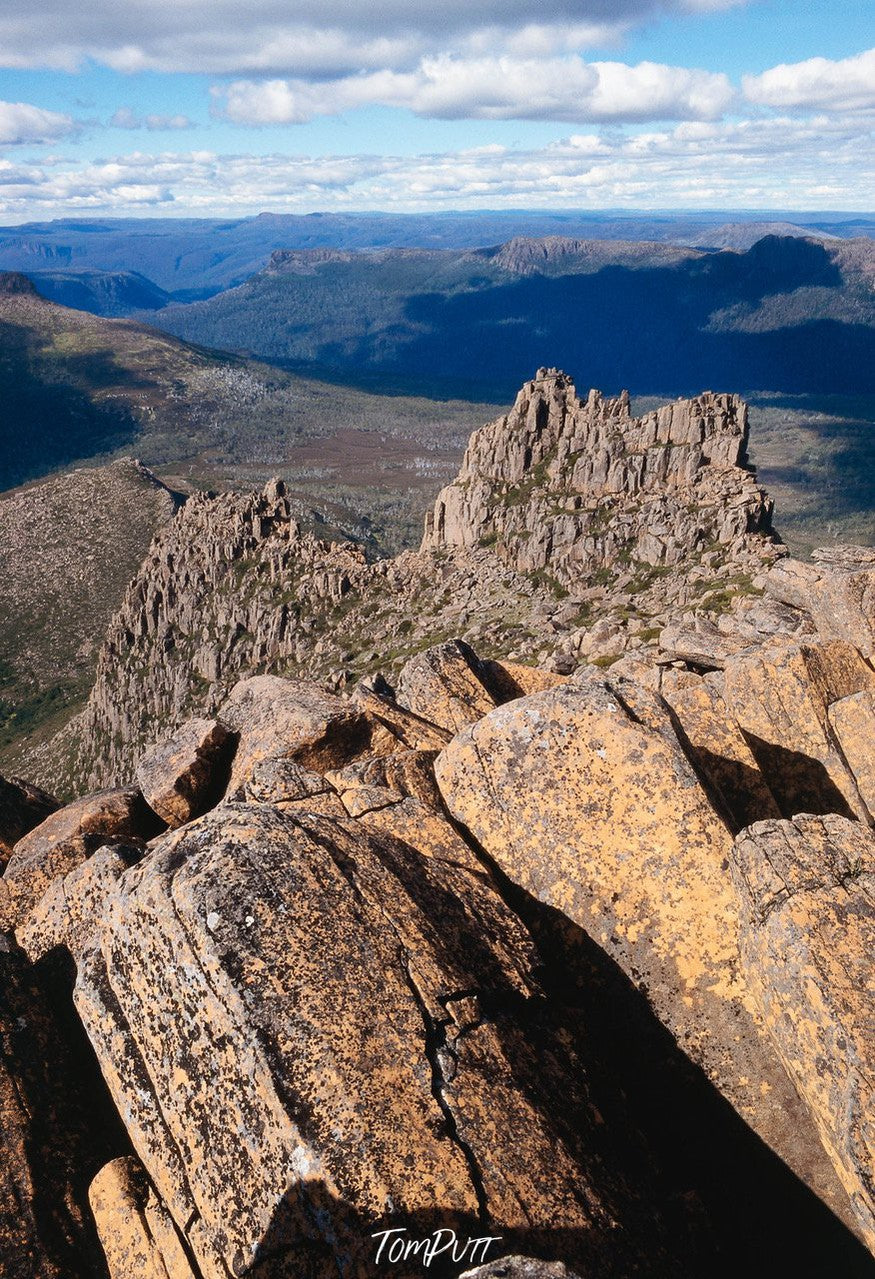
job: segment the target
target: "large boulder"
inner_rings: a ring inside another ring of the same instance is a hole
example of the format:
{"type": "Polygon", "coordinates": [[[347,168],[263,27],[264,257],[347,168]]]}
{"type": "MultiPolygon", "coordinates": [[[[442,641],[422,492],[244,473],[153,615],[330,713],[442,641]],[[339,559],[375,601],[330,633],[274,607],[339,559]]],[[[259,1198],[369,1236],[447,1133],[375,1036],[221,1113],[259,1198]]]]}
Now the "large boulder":
{"type": "Polygon", "coordinates": [[[830,725],[828,709],[835,702],[862,691],[875,689],[875,671],[852,645],[843,640],[799,643],[778,638],[726,660],[724,697],[731,714],[741,728],[784,818],[803,812],[835,812],[869,821],[868,813],[830,725]]]}
{"type": "Polygon", "coordinates": [[[853,775],[860,796],[869,814],[871,820],[875,823],[875,691],[867,690],[849,696],[832,703],[828,710],[829,723],[845,762],[853,775]]]}
{"type": "Polygon", "coordinates": [[[738,836],[733,855],[734,872],[745,903],[741,947],[747,976],[779,1053],[809,1107],[856,1210],[860,1231],[875,1252],[875,886],[875,834],[856,823],[831,814],[755,824],[738,836]]]}
{"type": "Polygon", "coordinates": [[[766,591],[779,600],[809,612],[822,638],[837,639],[853,644],[870,660],[875,654],[875,547],[836,546],[815,550],[812,554],[813,564],[789,559],[779,561],[765,574],[764,583],[766,591]]]}
{"type": "Polygon", "coordinates": [[[847,1204],[810,1121],[755,1014],[740,964],[738,902],[727,867],[733,837],[713,808],[677,738],[665,705],[653,693],[628,681],[607,682],[588,677],[498,708],[463,732],[437,757],[435,774],[447,807],[512,882],[579,925],[636,985],[680,1045],[752,1127],[809,1183],[846,1213],[847,1204]]]}
{"type": "Polygon", "coordinates": [[[0,882],[0,928],[14,929],[25,920],[55,879],[61,878],[88,858],[99,848],[111,843],[141,844],[163,829],[163,824],[145,802],[140,791],[134,786],[95,793],[80,799],[55,812],[16,844],[0,882]]]}
{"type": "Polygon", "coordinates": [[[486,667],[462,640],[451,640],[423,651],[409,660],[401,670],[396,690],[397,702],[423,718],[452,733],[475,721],[503,700],[486,667]]]}
{"type": "Polygon", "coordinates": [[[399,741],[387,726],[359,707],[329,693],[307,681],[261,675],[238,681],[221,708],[218,718],[239,736],[228,786],[228,797],[240,798],[259,761],[271,759],[289,759],[316,773],[341,767],[362,755],[392,750],[399,741]]]}
{"type": "MultiPolygon", "coordinates": [[[[86,1124],[82,1080],[32,968],[21,953],[10,949],[6,939],[0,939],[0,1124],[3,1156],[0,1165],[0,1271],[5,1279],[102,1279],[107,1274],[87,1202],[87,1186],[101,1159],[100,1142],[92,1137],[86,1124]]],[[[95,1094],[90,1091],[87,1102],[98,1112],[95,1094]]]]}
{"type": "MultiPolygon", "coordinates": [[[[413,843],[347,820],[286,814],[256,803],[229,803],[155,843],[145,861],[125,874],[108,901],[98,946],[81,962],[75,1000],[135,1147],[204,1277],[358,1274],[373,1261],[373,1232],[407,1225],[420,1236],[440,1226],[566,1257],[589,1276],[662,1275],[672,1270],[658,1216],[658,1195],[635,1156],[640,1197],[616,1164],[618,1129],[608,1132],[589,1098],[585,1070],[543,1001],[531,938],[472,857],[459,860],[459,837],[446,822],[447,848],[420,853],[413,843]]],[[[406,830],[413,841],[418,823],[412,815],[406,830]]],[[[422,802],[409,797],[387,811],[422,802]]]]}
{"type": "Polygon", "coordinates": [[[217,720],[195,719],[186,722],[169,738],[147,752],[137,763],[136,778],[145,799],[162,820],[172,829],[200,815],[218,801],[226,786],[234,742],[233,734],[217,720]]]}
{"type": "Polygon", "coordinates": [[[17,778],[7,779],[0,777],[0,870],[8,859],[16,843],[60,806],[58,801],[39,788],[17,778]]]}

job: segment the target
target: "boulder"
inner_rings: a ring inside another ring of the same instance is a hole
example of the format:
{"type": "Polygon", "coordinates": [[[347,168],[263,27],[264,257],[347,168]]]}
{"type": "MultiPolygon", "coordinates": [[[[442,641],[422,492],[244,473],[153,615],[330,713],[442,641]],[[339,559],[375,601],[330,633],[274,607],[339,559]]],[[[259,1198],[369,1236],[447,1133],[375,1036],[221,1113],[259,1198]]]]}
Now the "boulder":
{"type": "Polygon", "coordinates": [[[111,1279],[198,1279],[191,1267],[176,1229],[165,1207],[156,1194],[138,1160],[131,1156],[118,1158],[105,1165],[94,1179],[89,1190],[89,1200],[105,1255],[111,1279]]]}
{"type": "Polygon", "coordinates": [[[734,872],[744,903],[741,949],[747,976],[777,1050],[808,1106],[854,1206],[862,1235],[875,1252],[875,976],[872,959],[875,948],[875,834],[861,825],[833,815],[805,816],[786,821],[756,823],[738,836],[733,853],[734,872]]]}
{"type": "Polygon", "coordinates": [[[398,704],[392,697],[359,684],[355,687],[351,696],[352,703],[368,713],[385,726],[406,748],[428,750],[441,748],[452,736],[451,732],[436,725],[405,707],[398,704]]]}
{"type": "MultiPolygon", "coordinates": [[[[30,964],[2,938],[0,945],[0,1124],[4,1153],[0,1166],[0,1266],[4,1279],[105,1279],[106,1271],[87,1201],[86,1188],[101,1159],[100,1142],[88,1132],[83,1094],[74,1059],[30,964]]],[[[93,1091],[87,1097],[95,1116],[99,1111],[93,1091]]]]}
{"type": "Polygon", "coordinates": [[[660,694],[676,717],[677,723],[688,744],[688,754],[735,832],[755,821],[781,816],[777,804],[741,731],[729,713],[721,694],[710,681],[689,672],[670,670],[664,672],[660,685],[660,694]]]}
{"type": "Polygon", "coordinates": [[[829,723],[845,762],[853,774],[858,791],[872,821],[875,822],[875,692],[869,690],[848,696],[833,703],[828,709],[829,723]]]}
{"type": "Polygon", "coordinates": [[[17,942],[33,962],[62,948],[76,959],[92,944],[105,899],[123,874],[143,856],[143,846],[112,843],[105,845],[65,875],[54,878],[40,900],[19,926],[15,934],[17,942]]]}
{"type": "Polygon", "coordinates": [[[598,680],[591,675],[496,709],[460,734],[437,756],[436,778],[447,807],[512,882],[579,925],[645,995],[651,1007],[680,1045],[745,1119],[800,1176],[843,1211],[847,1207],[813,1127],[758,1021],[740,968],[738,901],[727,869],[733,837],[709,801],[676,736],[665,704],[648,690],[625,681],[598,680]]]}
{"type": "Polygon", "coordinates": [[[194,719],[186,722],[168,739],[151,749],[139,760],[136,770],[137,781],[148,804],[169,827],[175,828],[203,813],[220,798],[227,784],[229,767],[235,739],[228,729],[216,720],[194,719]]]}
{"type": "Polygon", "coordinates": [[[390,750],[398,744],[395,735],[367,712],[307,681],[260,675],[238,682],[220,709],[219,719],[240,736],[227,791],[229,797],[240,797],[257,764],[266,759],[292,760],[310,771],[323,772],[327,769],[341,767],[361,755],[390,750]]]}
{"type": "Polygon", "coordinates": [[[854,647],[842,640],[802,643],[776,638],[726,661],[724,697],[730,712],[744,734],[783,816],[789,817],[801,812],[833,812],[870,820],[852,774],[842,756],[830,724],[828,710],[831,704],[861,691],[875,689],[875,672],[854,647]]]}
{"type": "Polygon", "coordinates": [[[0,870],[8,859],[16,843],[60,806],[58,801],[39,788],[17,778],[7,779],[0,777],[0,870]]]}
{"type": "Polygon", "coordinates": [[[163,828],[163,824],[145,802],[138,788],[128,787],[100,792],[76,801],[55,812],[16,844],[0,882],[0,928],[14,929],[22,923],[55,879],[64,876],[106,844],[119,842],[141,844],[163,828]]]}
{"type": "Polygon", "coordinates": [[[480,718],[502,700],[498,689],[490,686],[488,669],[479,660],[467,644],[460,640],[451,640],[423,651],[412,658],[402,667],[396,687],[396,699],[403,706],[448,732],[453,733],[480,718]]]}
{"type": "Polygon", "coordinates": [[[420,1235],[440,1225],[549,1249],[554,1234],[581,1272],[594,1277],[668,1273],[672,1269],[661,1227],[654,1222],[655,1187],[627,1182],[587,1092],[586,1071],[543,1001],[530,936],[485,876],[446,854],[423,855],[412,842],[368,831],[359,821],[285,815],[265,805],[229,803],[154,843],[147,859],[122,877],[108,902],[98,944],[80,965],[75,1000],[105,1076],[152,1183],[204,1276],[357,1275],[372,1256],[372,1232],[415,1222],[420,1235]]]}
{"type": "Polygon", "coordinates": [[[765,574],[764,585],[767,592],[781,601],[809,612],[819,633],[825,640],[838,639],[854,645],[870,660],[875,654],[875,555],[871,547],[838,546],[815,550],[812,554],[813,563],[809,564],[790,559],[779,562],[765,574]]]}

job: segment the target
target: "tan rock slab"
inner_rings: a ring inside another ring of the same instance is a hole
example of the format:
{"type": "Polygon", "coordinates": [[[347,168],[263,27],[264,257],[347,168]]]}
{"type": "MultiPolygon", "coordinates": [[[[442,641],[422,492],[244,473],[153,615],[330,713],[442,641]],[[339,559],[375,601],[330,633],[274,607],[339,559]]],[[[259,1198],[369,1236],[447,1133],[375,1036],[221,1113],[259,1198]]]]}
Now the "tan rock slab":
{"type": "Polygon", "coordinates": [[[4,865],[18,841],[59,807],[58,801],[39,788],[17,778],[7,779],[0,777],[0,868],[4,865]]]}
{"type": "Polygon", "coordinates": [[[0,928],[13,929],[23,922],[55,879],[65,875],[92,855],[97,849],[110,842],[141,842],[157,833],[164,825],[146,804],[138,788],[129,787],[99,792],[76,801],[52,814],[16,844],[0,882],[0,928]]]}
{"type": "Polygon", "coordinates": [[[875,672],[852,645],[842,640],[802,643],[776,638],[753,650],[727,660],[723,695],[732,715],[743,732],[784,817],[791,817],[800,812],[834,812],[869,819],[852,774],[840,752],[829,721],[828,708],[832,703],[864,690],[875,690],[875,672]]]}
{"type": "Polygon", "coordinates": [[[531,1231],[563,1231],[580,1272],[601,1279],[636,1273],[662,1275],[670,1263],[653,1217],[653,1189],[637,1191],[614,1166],[611,1140],[588,1103],[586,1072],[542,1003],[532,939],[483,874],[448,856],[423,856],[412,842],[370,832],[358,821],[284,815],[265,805],[228,803],[155,843],[147,859],[123,877],[107,905],[99,945],[80,966],[75,1000],[117,1105],[156,1190],[207,1279],[228,1279],[269,1258],[279,1274],[357,1275],[372,1254],[371,1230],[413,1220],[480,1232],[487,1211],[491,1233],[526,1238],[531,1231]]]}
{"type": "Polygon", "coordinates": [[[234,742],[233,734],[222,723],[208,719],[194,719],[186,722],[169,738],[147,752],[137,763],[136,779],[147,802],[169,827],[175,828],[200,815],[219,800],[225,788],[234,742]]]}
{"type": "Polygon", "coordinates": [[[872,820],[875,821],[875,692],[870,690],[857,693],[833,703],[828,709],[829,721],[845,761],[853,774],[858,790],[872,820]]]}
{"type": "Polygon", "coordinates": [[[843,1196],[808,1117],[762,1029],[740,965],[738,902],[728,870],[732,836],[712,807],[675,734],[665,705],[651,691],[623,680],[613,686],[590,676],[498,708],[457,736],[436,759],[436,777],[448,809],[512,881],[583,928],[645,994],[656,1015],[754,1130],[805,1180],[840,1205],[843,1196]]]}
{"type": "Polygon", "coordinates": [[[875,834],[858,823],[830,815],[757,823],[738,836],[733,855],[734,872],[744,899],[742,950],[745,970],[779,1054],[808,1105],[856,1211],[860,1229],[870,1248],[875,1251],[875,954],[875,834]]]}
{"type": "Polygon", "coordinates": [[[105,1165],[89,1187],[89,1200],[106,1257],[111,1279],[197,1279],[188,1261],[172,1220],[149,1182],[142,1166],[135,1157],[120,1157],[105,1165]]]}

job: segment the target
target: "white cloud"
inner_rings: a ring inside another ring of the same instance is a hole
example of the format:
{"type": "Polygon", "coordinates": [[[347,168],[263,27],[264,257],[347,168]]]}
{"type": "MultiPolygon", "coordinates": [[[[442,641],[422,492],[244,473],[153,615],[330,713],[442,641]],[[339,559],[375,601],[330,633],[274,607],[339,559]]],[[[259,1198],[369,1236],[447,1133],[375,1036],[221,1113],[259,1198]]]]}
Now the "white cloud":
{"type": "Polygon", "coordinates": [[[874,156],[872,118],[822,115],[805,120],[787,116],[723,122],[687,122],[632,134],[580,132],[542,148],[512,149],[496,145],[457,152],[415,155],[219,155],[212,152],[134,153],[81,166],[61,157],[42,164],[0,162],[0,213],[6,221],[93,212],[120,215],[172,209],[177,216],[239,216],[269,210],[284,212],[367,209],[396,210],[523,207],[583,208],[775,209],[868,208],[875,202],[875,164],[860,158],[874,156]]]}
{"type": "Polygon", "coordinates": [[[186,129],[192,127],[192,122],[187,116],[180,114],[171,115],[163,114],[148,114],[144,117],[140,117],[132,108],[124,106],[117,109],[110,118],[109,123],[110,127],[133,130],[144,128],[151,131],[186,129]]]}
{"type": "Polygon", "coordinates": [[[875,48],[842,60],[833,60],[817,57],[793,64],[781,64],[759,75],[743,76],[743,90],[748,99],[757,104],[784,109],[807,109],[858,110],[875,109],[875,48]]]}
{"type": "Polygon", "coordinates": [[[70,117],[29,104],[0,101],[0,145],[30,144],[56,141],[75,132],[78,127],[70,117]]]}
{"type": "Polygon", "coordinates": [[[580,57],[524,59],[517,57],[454,58],[444,55],[424,59],[414,72],[399,73],[387,71],[314,82],[303,80],[236,81],[223,89],[214,89],[214,97],[225,98],[224,115],[233,122],[259,125],[304,123],[317,115],[332,114],[373,103],[410,109],[418,115],[433,118],[529,119],[568,121],[635,121],[661,119],[713,119],[719,117],[733,100],[733,90],[726,75],[647,62],[634,66],[611,62],[586,62],[580,57]]]}
{"type": "Polygon", "coordinates": [[[360,68],[411,69],[422,56],[448,50],[473,53],[484,50],[536,54],[589,47],[619,38],[630,27],[673,12],[703,12],[748,2],[744,0],[537,0],[440,0],[383,0],[377,5],[368,0],[239,0],[98,0],[76,6],[65,0],[33,0],[26,10],[8,2],[0,16],[0,66],[76,68],[89,58],[120,70],[192,71],[233,75],[347,75],[360,68]]]}

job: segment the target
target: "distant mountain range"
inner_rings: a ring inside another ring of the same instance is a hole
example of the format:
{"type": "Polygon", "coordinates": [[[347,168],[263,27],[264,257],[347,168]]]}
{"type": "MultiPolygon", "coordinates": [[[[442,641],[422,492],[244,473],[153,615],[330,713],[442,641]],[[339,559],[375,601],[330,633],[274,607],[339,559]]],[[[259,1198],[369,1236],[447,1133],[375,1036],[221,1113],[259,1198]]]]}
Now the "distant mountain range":
{"type": "Polygon", "coordinates": [[[242,285],[206,300],[140,314],[139,318],[187,340],[244,353],[316,375],[390,389],[502,400],[512,392],[521,370],[552,364],[581,371],[588,384],[642,394],[691,394],[705,387],[814,393],[871,393],[875,387],[875,240],[765,236],[747,250],[706,251],[653,242],[516,238],[495,249],[284,250],[274,253],[268,266],[242,285]]]}
{"type": "Polygon", "coordinates": [[[510,210],[495,212],[416,214],[365,213],[292,215],[267,213],[238,220],[153,218],[149,219],[72,219],[0,228],[0,270],[35,272],[138,272],[182,301],[206,296],[241,283],[266,265],[274,249],[369,249],[392,248],[466,249],[501,244],[516,237],[539,238],[549,236],[591,240],[646,240],[694,247],[747,249],[765,234],[854,237],[875,234],[875,219],[864,215],[736,213],[729,221],[725,212],[690,214],[639,214],[510,210]]]}

